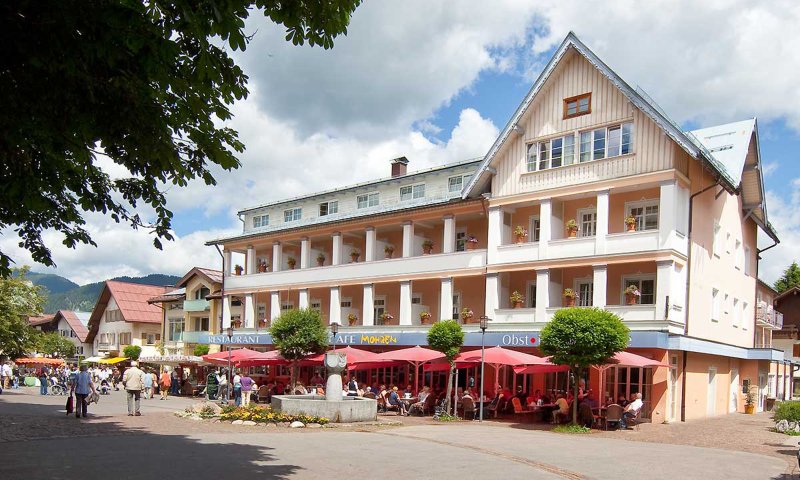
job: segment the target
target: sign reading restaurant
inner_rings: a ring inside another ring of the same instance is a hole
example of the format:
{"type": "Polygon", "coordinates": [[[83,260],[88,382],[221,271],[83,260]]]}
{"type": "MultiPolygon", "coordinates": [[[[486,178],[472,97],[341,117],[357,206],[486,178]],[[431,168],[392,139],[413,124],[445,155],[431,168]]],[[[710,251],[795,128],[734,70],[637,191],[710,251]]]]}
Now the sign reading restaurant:
{"type": "MultiPolygon", "coordinates": [[[[335,341],[331,334],[331,343],[338,345],[363,346],[406,346],[427,345],[427,332],[405,332],[387,333],[365,332],[341,332],[336,335],[335,341]]],[[[540,332],[522,331],[508,331],[506,332],[486,332],[484,339],[486,346],[522,347],[530,347],[537,346],[540,332]]],[[[272,345],[272,337],[266,333],[238,333],[229,337],[223,334],[200,334],[197,338],[197,343],[205,344],[238,345],[272,345]]],[[[464,332],[464,346],[481,346],[481,332],[464,332]]]]}

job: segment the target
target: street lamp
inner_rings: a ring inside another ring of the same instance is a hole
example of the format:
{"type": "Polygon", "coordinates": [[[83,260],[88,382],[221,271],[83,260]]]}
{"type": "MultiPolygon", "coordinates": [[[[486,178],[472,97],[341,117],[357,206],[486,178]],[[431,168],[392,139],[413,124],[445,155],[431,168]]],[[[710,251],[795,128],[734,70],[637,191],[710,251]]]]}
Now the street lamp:
{"type": "Polygon", "coordinates": [[[488,323],[491,319],[484,315],[480,317],[480,328],[482,333],[481,340],[481,368],[480,391],[479,393],[480,397],[480,404],[479,421],[482,422],[483,420],[484,406],[484,368],[485,364],[484,353],[484,342],[485,332],[488,327],[488,323]]]}
{"type": "Polygon", "coordinates": [[[335,350],[336,346],[336,336],[338,332],[339,326],[339,324],[335,322],[331,324],[331,330],[333,337],[333,341],[332,339],[333,345],[333,350],[335,350]]]}
{"type": "Polygon", "coordinates": [[[227,374],[228,378],[228,383],[226,387],[226,404],[229,399],[229,394],[230,386],[232,381],[231,374],[231,347],[233,332],[233,327],[229,326],[226,330],[227,335],[228,339],[228,370],[227,374]]]}

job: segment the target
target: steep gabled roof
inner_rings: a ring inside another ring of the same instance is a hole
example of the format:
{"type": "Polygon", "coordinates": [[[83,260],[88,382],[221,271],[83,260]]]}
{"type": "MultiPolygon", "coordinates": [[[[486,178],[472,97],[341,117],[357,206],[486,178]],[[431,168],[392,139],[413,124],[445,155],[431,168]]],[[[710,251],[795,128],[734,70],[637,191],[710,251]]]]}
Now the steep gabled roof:
{"type": "Polygon", "coordinates": [[[118,306],[124,321],[155,324],[162,324],[162,309],[158,306],[147,303],[149,299],[173,289],[173,287],[146,285],[109,280],[105,282],[104,287],[93,310],[89,320],[87,342],[92,342],[97,332],[105,310],[112,296],[118,306]]]}
{"type": "Polygon", "coordinates": [[[166,303],[178,301],[185,300],[186,296],[186,290],[187,289],[183,288],[168,291],[161,295],[148,299],[148,303],[152,304],[157,303],[166,303]]]}
{"type": "Polygon", "coordinates": [[[75,333],[78,339],[82,342],[86,342],[86,338],[88,337],[89,331],[87,327],[81,320],[76,312],[65,310],[59,310],[55,315],[56,320],[58,321],[62,318],[64,318],[70,327],[75,333]]]}
{"type": "Polygon", "coordinates": [[[495,142],[487,153],[475,174],[462,191],[462,197],[477,196],[481,194],[490,178],[490,168],[492,162],[511,134],[517,130],[518,124],[563,57],[570,49],[574,49],[596,68],[637,108],[645,114],[674,141],[691,156],[697,159],[719,179],[721,185],[731,193],[735,193],[737,185],[721,163],[699,142],[694,140],[680,129],[646,93],[639,89],[634,89],[609,67],[571,32],[566,37],[546,66],[495,142]]]}
{"type": "MultiPolygon", "coordinates": [[[[222,272],[223,271],[199,267],[194,267],[188,272],[176,283],[176,287],[185,287],[189,280],[196,275],[201,277],[211,284],[222,284],[222,272]]],[[[213,285],[209,285],[209,287],[213,287],[213,285]]]]}
{"type": "Polygon", "coordinates": [[[28,324],[31,326],[39,326],[47,324],[54,321],[54,315],[50,315],[44,314],[46,315],[34,316],[29,316],[27,319],[28,324]]]}

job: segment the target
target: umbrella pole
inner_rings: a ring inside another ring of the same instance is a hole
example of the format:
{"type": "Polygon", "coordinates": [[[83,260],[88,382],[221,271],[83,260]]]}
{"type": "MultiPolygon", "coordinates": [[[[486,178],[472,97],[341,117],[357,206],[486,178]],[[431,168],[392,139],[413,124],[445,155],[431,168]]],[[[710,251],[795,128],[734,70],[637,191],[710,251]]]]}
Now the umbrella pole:
{"type": "Polygon", "coordinates": [[[419,367],[419,362],[413,362],[415,367],[415,392],[418,396],[419,389],[418,387],[419,367]]]}

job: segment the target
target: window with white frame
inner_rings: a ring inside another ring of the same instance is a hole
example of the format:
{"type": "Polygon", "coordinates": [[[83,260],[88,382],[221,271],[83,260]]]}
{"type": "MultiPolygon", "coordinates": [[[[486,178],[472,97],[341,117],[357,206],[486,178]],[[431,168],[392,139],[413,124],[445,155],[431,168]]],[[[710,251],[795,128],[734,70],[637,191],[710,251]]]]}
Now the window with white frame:
{"type": "Polygon", "coordinates": [[[182,341],[182,336],[184,329],[184,319],[181,317],[177,317],[173,318],[169,318],[168,321],[167,337],[168,341],[173,341],[175,342],[182,341]]]}
{"type": "Polygon", "coordinates": [[[623,277],[622,285],[623,287],[623,293],[621,296],[621,304],[624,297],[624,290],[634,284],[640,293],[640,295],[636,297],[636,303],[642,305],[651,305],[655,304],[655,276],[649,275],[638,275],[636,276],[629,276],[623,277]]]}
{"type": "Polygon", "coordinates": [[[454,320],[458,320],[460,318],[461,304],[461,296],[460,292],[453,293],[452,314],[451,318],[454,320]]]}
{"type": "Polygon", "coordinates": [[[425,197],[425,183],[422,184],[412,185],[400,187],[400,200],[404,201],[421,198],[425,197]]]}
{"type": "Polygon", "coordinates": [[[121,346],[124,345],[130,345],[132,342],[132,336],[131,332],[122,332],[124,333],[119,333],[119,343],[121,346]]]}
{"type": "Polygon", "coordinates": [[[360,209],[376,206],[379,204],[379,193],[371,193],[369,194],[357,195],[357,208],[360,209]]]}
{"type": "Polygon", "coordinates": [[[456,232],[456,251],[461,252],[466,250],[466,246],[467,236],[466,231],[462,229],[456,232]]]}
{"type": "Polygon", "coordinates": [[[266,314],[266,304],[260,303],[257,306],[256,316],[257,320],[259,320],[266,319],[267,315],[266,314]]]}
{"type": "Polygon", "coordinates": [[[301,219],[302,212],[302,208],[294,208],[292,209],[288,209],[284,211],[284,222],[288,222],[297,221],[301,219]]]}
{"type": "Polygon", "coordinates": [[[533,281],[529,281],[527,285],[527,291],[526,306],[529,308],[536,308],[536,283],[533,281]]]}
{"type": "Polygon", "coordinates": [[[596,209],[592,208],[593,209],[579,209],[577,213],[580,236],[585,237],[596,236],[597,218],[597,214],[596,209]]]}
{"type": "Polygon", "coordinates": [[[539,216],[531,216],[529,219],[529,240],[532,242],[540,242],[540,229],[541,225],[539,216]]]}
{"type": "Polygon", "coordinates": [[[593,281],[590,279],[575,279],[576,305],[584,307],[592,306],[593,302],[593,281]]]}
{"type": "Polygon", "coordinates": [[[158,333],[142,333],[142,341],[147,345],[154,345],[160,341],[162,336],[158,333]]]}
{"type": "Polygon", "coordinates": [[[421,305],[422,303],[422,294],[420,293],[413,293],[412,296],[411,302],[412,304],[421,305]]]}
{"type": "Polygon", "coordinates": [[[82,346],[77,346],[76,349],[76,354],[79,355],[84,355],[84,347],[82,346]]]}
{"type": "Polygon", "coordinates": [[[636,221],[636,231],[647,230],[653,230],[658,229],[659,205],[658,199],[651,199],[642,201],[626,203],[626,216],[632,216],[636,221]]]}
{"type": "Polygon", "coordinates": [[[722,250],[722,244],[721,227],[717,221],[715,221],[713,227],[713,243],[712,247],[713,255],[719,258],[722,250]]]}
{"type": "Polygon", "coordinates": [[[340,307],[343,308],[351,308],[352,304],[352,298],[350,297],[346,297],[341,299],[340,303],[340,307]]]}
{"type": "Polygon", "coordinates": [[[536,165],[537,167],[537,159],[538,143],[532,143],[527,145],[527,151],[526,164],[528,172],[532,172],[537,170],[536,165]]]}
{"type": "Polygon", "coordinates": [[[467,183],[471,177],[470,175],[459,175],[457,176],[453,176],[448,178],[448,192],[453,193],[462,191],[463,185],[467,183]]]}
{"type": "Polygon", "coordinates": [[[194,318],[194,331],[205,332],[210,331],[210,322],[209,317],[204,317],[200,318],[194,318]]]}
{"type": "Polygon", "coordinates": [[[575,135],[567,135],[567,136],[555,138],[536,143],[529,144],[526,166],[528,172],[544,170],[574,163],[575,149],[575,135]]]}
{"type": "Polygon", "coordinates": [[[745,275],[751,275],[751,250],[748,246],[744,246],[743,251],[743,266],[745,275]]]}
{"type": "Polygon", "coordinates": [[[281,311],[283,311],[292,310],[294,307],[294,303],[290,301],[282,301],[281,304],[281,311]]]}
{"type": "Polygon", "coordinates": [[[712,288],[711,311],[711,320],[714,322],[719,322],[721,309],[721,297],[720,290],[716,288],[712,288]]]}
{"type": "Polygon", "coordinates": [[[321,300],[319,299],[312,299],[309,303],[309,308],[318,312],[321,312],[321,300]]]}
{"type": "Polygon", "coordinates": [[[386,311],[386,296],[376,296],[373,301],[374,321],[376,325],[383,325],[384,323],[382,316],[386,311]]]}
{"type": "Polygon", "coordinates": [[[607,141],[607,148],[606,157],[612,157],[631,153],[632,141],[632,123],[626,123],[618,126],[608,128],[607,141]]]}
{"type": "Polygon", "coordinates": [[[741,324],[741,312],[738,298],[733,298],[732,308],[733,312],[733,316],[732,321],[733,326],[738,328],[741,324]]]}
{"type": "Polygon", "coordinates": [[[319,204],[319,216],[326,216],[332,214],[338,213],[338,201],[329,201],[325,202],[319,204]]]}
{"type": "Polygon", "coordinates": [[[253,218],[253,228],[257,228],[261,227],[266,226],[269,224],[269,215],[267,214],[264,214],[260,215],[255,215],[253,218]]]}

